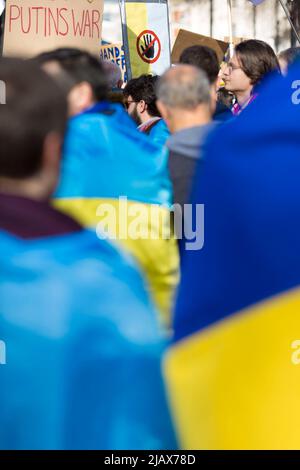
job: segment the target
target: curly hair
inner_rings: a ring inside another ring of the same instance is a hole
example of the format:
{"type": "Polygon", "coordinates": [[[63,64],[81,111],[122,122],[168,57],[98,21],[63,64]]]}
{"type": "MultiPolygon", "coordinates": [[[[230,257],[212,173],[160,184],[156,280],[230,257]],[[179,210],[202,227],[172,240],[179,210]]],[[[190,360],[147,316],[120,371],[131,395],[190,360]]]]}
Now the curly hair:
{"type": "Polygon", "coordinates": [[[149,115],[155,117],[161,117],[160,113],[157,108],[156,103],[157,98],[156,93],[156,85],[159,79],[159,76],[145,75],[130,80],[124,89],[124,96],[126,97],[131,96],[134,101],[138,102],[142,100],[147,104],[148,110],[149,115]]]}

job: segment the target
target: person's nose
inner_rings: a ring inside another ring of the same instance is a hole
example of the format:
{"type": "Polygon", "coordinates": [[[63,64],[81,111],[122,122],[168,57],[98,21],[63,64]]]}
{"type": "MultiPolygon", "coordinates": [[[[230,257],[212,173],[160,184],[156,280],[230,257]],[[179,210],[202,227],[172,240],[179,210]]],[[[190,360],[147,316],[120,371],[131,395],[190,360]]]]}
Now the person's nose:
{"type": "Polygon", "coordinates": [[[225,78],[229,76],[230,74],[229,68],[228,64],[225,64],[224,68],[221,75],[223,79],[224,78],[225,78]]]}

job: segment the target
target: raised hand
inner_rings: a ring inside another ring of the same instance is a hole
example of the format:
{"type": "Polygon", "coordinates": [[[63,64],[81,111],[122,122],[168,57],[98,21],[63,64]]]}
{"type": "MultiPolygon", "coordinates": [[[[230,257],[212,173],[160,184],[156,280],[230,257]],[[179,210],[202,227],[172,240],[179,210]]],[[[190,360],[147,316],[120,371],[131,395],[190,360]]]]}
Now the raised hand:
{"type": "Polygon", "coordinates": [[[145,34],[143,37],[144,45],[141,45],[141,49],[144,57],[145,56],[148,59],[153,59],[155,54],[155,52],[154,41],[152,45],[150,45],[154,39],[151,34],[145,34]]]}

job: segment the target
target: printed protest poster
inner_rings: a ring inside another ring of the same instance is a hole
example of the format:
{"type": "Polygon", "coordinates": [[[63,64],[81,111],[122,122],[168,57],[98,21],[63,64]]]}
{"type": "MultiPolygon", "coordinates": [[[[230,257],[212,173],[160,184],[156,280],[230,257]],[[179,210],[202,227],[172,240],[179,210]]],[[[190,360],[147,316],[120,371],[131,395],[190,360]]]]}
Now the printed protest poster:
{"type": "Polygon", "coordinates": [[[125,60],[125,56],[124,49],[122,44],[109,44],[101,46],[100,51],[100,56],[101,60],[106,60],[117,64],[121,70],[122,74],[122,79],[124,84],[127,83],[126,65],[125,60]]]}
{"type": "Polygon", "coordinates": [[[121,0],[121,12],[124,50],[125,50],[126,65],[128,78],[136,77],[146,73],[150,73],[160,75],[171,65],[170,54],[170,38],[167,0],[121,0]]]}
{"type": "Polygon", "coordinates": [[[103,13],[103,0],[7,0],[6,5],[3,55],[10,56],[31,57],[41,52],[60,47],[77,47],[88,51],[99,56],[101,41],[101,33],[103,13]]]}

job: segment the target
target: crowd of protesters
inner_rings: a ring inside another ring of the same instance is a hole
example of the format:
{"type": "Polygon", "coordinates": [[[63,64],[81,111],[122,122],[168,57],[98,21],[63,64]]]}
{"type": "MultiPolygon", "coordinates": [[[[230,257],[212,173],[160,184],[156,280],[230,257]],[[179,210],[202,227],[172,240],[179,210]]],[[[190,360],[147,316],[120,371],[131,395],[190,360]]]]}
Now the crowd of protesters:
{"type": "MultiPolygon", "coordinates": [[[[190,46],[162,77],[146,75],[134,78],[124,86],[118,68],[78,49],[57,49],[28,60],[1,58],[0,78],[6,87],[6,104],[0,107],[0,342],[5,345],[5,359],[0,366],[0,449],[146,449],[264,447],[285,448],[294,441],[288,411],[284,419],[271,375],[281,363],[262,361],[269,344],[263,345],[259,333],[263,326],[247,330],[262,359],[249,357],[247,367],[255,369],[262,383],[266,375],[271,380],[251,395],[237,385],[244,373],[234,360],[228,370],[221,360],[222,352],[242,353],[242,329],[232,335],[232,315],[300,284],[299,249],[293,252],[296,266],[286,285],[281,278],[288,255],[284,250],[273,264],[274,254],[257,239],[250,206],[260,190],[265,199],[255,223],[265,225],[265,231],[291,248],[295,239],[280,230],[297,231],[290,219],[285,219],[283,203],[292,173],[291,191],[295,214],[300,208],[300,192],[293,187],[296,165],[284,154],[297,146],[297,132],[279,123],[289,119],[291,102],[278,99],[279,90],[287,89],[289,73],[297,74],[298,48],[283,51],[278,57],[269,45],[259,40],[246,40],[235,46],[234,54],[220,65],[216,53],[206,46],[190,46]],[[282,156],[281,184],[267,185],[264,194],[262,176],[275,178],[275,163],[264,160],[273,152],[275,162],[280,148],[282,156]],[[205,204],[205,218],[197,221],[197,204],[205,204]],[[236,416],[229,398],[232,383],[238,391],[234,401],[236,416]],[[270,215],[272,204],[277,205],[277,226],[270,215]],[[194,241],[201,231],[204,240],[200,248],[194,241]],[[273,427],[277,429],[279,439],[269,437],[273,427]],[[217,343],[220,327],[228,329],[217,343]],[[268,288],[260,289],[268,276],[268,288]],[[270,400],[274,407],[265,411],[270,400]],[[247,184],[251,173],[253,186],[247,184]]],[[[293,399],[285,389],[285,400],[293,399]]],[[[246,386],[251,391],[253,376],[246,386]]],[[[299,377],[290,383],[299,384],[299,377]]]]}

